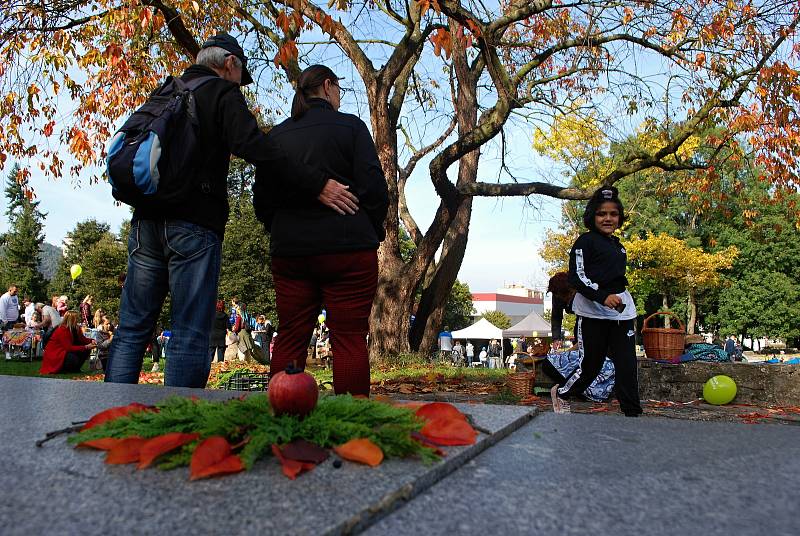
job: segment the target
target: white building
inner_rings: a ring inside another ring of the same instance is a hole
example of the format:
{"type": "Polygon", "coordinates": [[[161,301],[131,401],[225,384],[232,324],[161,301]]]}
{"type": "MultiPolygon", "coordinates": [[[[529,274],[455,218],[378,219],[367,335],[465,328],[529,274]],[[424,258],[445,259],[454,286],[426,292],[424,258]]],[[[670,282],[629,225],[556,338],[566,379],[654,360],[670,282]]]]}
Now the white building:
{"type": "Polygon", "coordinates": [[[473,306],[476,312],[473,318],[477,318],[490,311],[500,311],[506,314],[514,324],[526,317],[533,310],[541,316],[544,312],[544,292],[528,288],[521,285],[509,285],[498,289],[493,293],[472,293],[473,306]]]}

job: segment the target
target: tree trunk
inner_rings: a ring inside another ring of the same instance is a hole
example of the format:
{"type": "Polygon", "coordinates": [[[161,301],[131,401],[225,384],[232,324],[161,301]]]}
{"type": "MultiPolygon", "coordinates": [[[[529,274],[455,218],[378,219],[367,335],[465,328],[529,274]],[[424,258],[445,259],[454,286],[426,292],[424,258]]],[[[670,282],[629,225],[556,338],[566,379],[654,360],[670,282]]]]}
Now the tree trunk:
{"type": "MultiPolygon", "coordinates": [[[[472,197],[462,199],[445,238],[441,256],[432,278],[425,283],[413,328],[410,335],[412,349],[425,351],[435,347],[438,333],[443,319],[446,303],[463,261],[467,244],[472,207],[472,197]]],[[[465,50],[459,40],[454,40],[453,64],[457,82],[456,103],[455,109],[459,136],[463,136],[475,128],[478,118],[477,83],[483,67],[482,61],[470,66],[465,50]]],[[[457,186],[460,187],[477,181],[480,150],[475,150],[459,159],[457,186]]],[[[458,24],[451,20],[451,33],[456,34],[458,30],[458,24]]]]}
{"type": "Polygon", "coordinates": [[[689,289],[688,300],[688,309],[687,330],[687,334],[694,334],[697,314],[696,303],[694,289],[689,289]]]}
{"type": "MultiPolygon", "coordinates": [[[[662,293],[662,310],[667,311],[669,310],[668,299],[667,293],[662,293]]],[[[668,328],[670,327],[670,323],[669,316],[665,315],[663,320],[664,324],[664,328],[668,328]]]]}
{"type": "MultiPolygon", "coordinates": [[[[443,317],[446,303],[461,266],[466,248],[467,242],[472,203],[471,199],[465,199],[459,209],[446,238],[441,257],[439,262],[435,267],[434,274],[423,290],[419,305],[417,309],[415,322],[410,335],[410,342],[412,350],[427,351],[435,346],[438,333],[443,317]]],[[[448,326],[455,329],[457,326],[448,326]]]]}

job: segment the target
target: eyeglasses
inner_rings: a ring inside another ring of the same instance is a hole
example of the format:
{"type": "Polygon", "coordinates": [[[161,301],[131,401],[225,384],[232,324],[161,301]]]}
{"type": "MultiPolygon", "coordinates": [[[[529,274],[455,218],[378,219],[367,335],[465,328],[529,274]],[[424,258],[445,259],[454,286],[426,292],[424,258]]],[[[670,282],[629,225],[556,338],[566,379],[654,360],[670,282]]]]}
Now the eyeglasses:
{"type": "Polygon", "coordinates": [[[340,91],[340,95],[343,96],[349,92],[353,92],[353,89],[348,87],[342,86],[337,82],[339,81],[332,81],[332,84],[336,86],[340,91]]]}

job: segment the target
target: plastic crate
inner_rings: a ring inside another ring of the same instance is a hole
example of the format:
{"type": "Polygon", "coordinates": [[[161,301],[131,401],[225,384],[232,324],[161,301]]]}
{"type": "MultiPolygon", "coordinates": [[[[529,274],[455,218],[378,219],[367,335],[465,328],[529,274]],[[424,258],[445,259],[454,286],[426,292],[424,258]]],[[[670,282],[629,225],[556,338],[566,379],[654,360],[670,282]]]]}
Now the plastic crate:
{"type": "Polygon", "coordinates": [[[251,391],[267,391],[269,379],[269,373],[265,372],[236,372],[225,382],[220,387],[226,390],[251,391]]]}

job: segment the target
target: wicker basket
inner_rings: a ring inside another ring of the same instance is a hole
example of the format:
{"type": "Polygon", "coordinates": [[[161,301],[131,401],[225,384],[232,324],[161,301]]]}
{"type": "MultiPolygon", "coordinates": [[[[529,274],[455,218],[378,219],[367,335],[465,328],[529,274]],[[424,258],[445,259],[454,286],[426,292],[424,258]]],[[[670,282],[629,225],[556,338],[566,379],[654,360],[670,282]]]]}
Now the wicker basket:
{"type": "Polygon", "coordinates": [[[653,314],[645,319],[642,330],[643,342],[646,354],[649,359],[660,360],[670,360],[683,354],[685,343],[685,326],[675,314],[669,311],[661,311],[653,314]],[[680,329],[668,328],[654,328],[648,327],[648,321],[657,316],[670,316],[678,322],[680,329]]]}
{"type": "Polygon", "coordinates": [[[524,397],[534,393],[534,385],[536,376],[535,372],[522,372],[520,373],[515,373],[508,376],[507,383],[508,387],[515,396],[524,397]]]}

